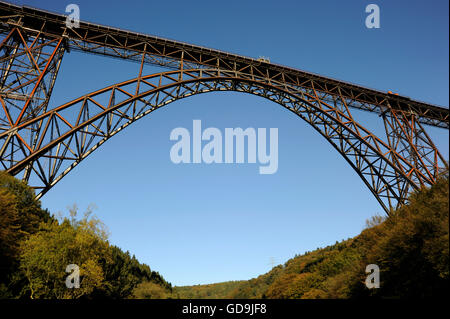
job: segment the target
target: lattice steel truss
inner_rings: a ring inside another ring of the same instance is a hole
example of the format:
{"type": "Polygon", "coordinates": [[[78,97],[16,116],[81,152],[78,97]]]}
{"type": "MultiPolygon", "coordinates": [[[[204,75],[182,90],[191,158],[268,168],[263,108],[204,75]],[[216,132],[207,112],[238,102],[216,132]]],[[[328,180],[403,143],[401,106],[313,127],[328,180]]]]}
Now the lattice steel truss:
{"type": "MultiPolygon", "coordinates": [[[[46,111],[63,55],[64,51],[63,38],[57,39],[47,39],[39,33],[29,33],[20,27],[20,19],[0,44],[0,68],[1,72],[0,93],[0,101],[3,111],[0,115],[0,133],[17,125],[21,122],[33,118],[46,111]]],[[[42,123],[34,123],[21,135],[12,136],[0,149],[0,156],[13,159],[20,148],[24,145],[34,148],[38,138],[42,123]]],[[[23,178],[28,181],[31,163],[24,172],[23,178]]]]}
{"type": "Polygon", "coordinates": [[[0,47],[1,78],[0,155],[2,169],[33,183],[39,198],[85,158],[110,138],[137,120],[157,109],[174,101],[197,94],[216,91],[236,91],[260,96],[277,103],[298,115],[323,135],[357,172],[387,213],[405,203],[411,191],[434,183],[442,169],[448,169],[448,165],[424,130],[423,124],[449,128],[449,110],[438,107],[289,68],[227,53],[154,37],[82,22],[77,30],[65,29],[63,16],[29,8],[11,6],[0,2],[0,27],[3,37],[0,47]],[[137,78],[119,83],[93,92],[55,108],[46,108],[64,52],[69,49],[74,49],[139,61],[140,70],[137,78]],[[386,131],[385,139],[376,136],[353,118],[350,109],[360,109],[379,114],[383,118],[386,131]],[[176,70],[148,75],[141,75],[145,63],[162,65],[176,70]]]}

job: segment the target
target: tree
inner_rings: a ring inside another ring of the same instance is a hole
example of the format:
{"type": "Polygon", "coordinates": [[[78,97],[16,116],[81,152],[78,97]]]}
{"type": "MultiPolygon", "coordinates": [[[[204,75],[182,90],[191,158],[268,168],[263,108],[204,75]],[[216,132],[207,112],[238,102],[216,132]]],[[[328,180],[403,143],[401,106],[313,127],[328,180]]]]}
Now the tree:
{"type": "Polygon", "coordinates": [[[107,290],[108,284],[105,279],[103,269],[105,265],[112,262],[111,255],[105,232],[98,220],[86,216],[79,221],[65,219],[62,223],[54,221],[42,224],[41,231],[30,236],[21,246],[20,268],[24,273],[28,282],[28,293],[30,298],[56,298],[61,299],[88,298],[99,291],[107,290]],[[66,277],[70,275],[64,271],[69,264],[76,264],[80,270],[80,289],[68,289],[65,284],[66,277]]]}
{"type": "Polygon", "coordinates": [[[24,183],[7,174],[6,172],[0,170],[0,257],[0,298],[5,297],[12,298],[20,295],[22,291],[24,277],[17,272],[19,261],[19,243],[27,238],[39,230],[39,223],[51,220],[50,214],[46,211],[42,209],[39,201],[35,200],[34,191],[24,183]]]}
{"type": "Polygon", "coordinates": [[[170,296],[170,291],[153,282],[143,282],[138,285],[133,291],[133,298],[138,299],[162,299],[169,298],[170,296]]]}
{"type": "Polygon", "coordinates": [[[369,249],[366,259],[368,264],[377,264],[380,268],[381,288],[376,290],[376,295],[386,297],[437,297],[448,294],[449,274],[449,199],[448,178],[442,178],[430,188],[421,190],[410,197],[410,203],[396,211],[382,224],[370,230],[364,235],[370,237],[376,232],[376,244],[369,249]]]}
{"type": "Polygon", "coordinates": [[[76,205],[69,209],[69,216],[58,220],[42,209],[40,202],[35,199],[34,191],[27,185],[4,172],[0,172],[0,298],[126,298],[131,296],[135,287],[142,282],[152,282],[170,293],[172,287],[158,272],[152,271],[148,265],[142,264],[133,256],[117,247],[109,245],[107,239],[108,235],[105,227],[98,219],[89,217],[93,210],[90,205],[83,219],[77,220],[77,209],[76,205]],[[80,269],[81,285],[80,289],[68,289],[65,284],[65,280],[68,275],[65,271],[68,264],[76,264],[80,269]]]}
{"type": "Polygon", "coordinates": [[[156,272],[152,271],[148,265],[140,263],[134,256],[131,257],[128,251],[124,252],[119,248],[115,246],[111,246],[110,249],[111,253],[112,263],[106,264],[104,270],[105,274],[105,278],[110,284],[106,292],[106,297],[111,298],[127,298],[132,295],[134,287],[143,282],[148,282],[150,281],[170,291],[172,289],[171,285],[167,282],[156,272]]]}

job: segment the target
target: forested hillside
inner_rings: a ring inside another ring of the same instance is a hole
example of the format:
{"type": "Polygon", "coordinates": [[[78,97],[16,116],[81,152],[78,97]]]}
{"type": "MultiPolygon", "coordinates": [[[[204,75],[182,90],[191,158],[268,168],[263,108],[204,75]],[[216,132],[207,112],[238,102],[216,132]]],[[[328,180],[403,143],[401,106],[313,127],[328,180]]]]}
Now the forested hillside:
{"type": "Polygon", "coordinates": [[[312,252],[297,256],[274,268],[268,273],[247,281],[222,283],[202,286],[174,287],[174,297],[185,298],[360,298],[372,296],[385,298],[434,297],[448,296],[449,280],[449,205],[448,198],[449,192],[448,175],[429,189],[423,189],[410,197],[410,203],[398,210],[391,212],[389,219],[377,215],[367,222],[367,228],[358,236],[312,252]],[[375,264],[379,266],[381,283],[379,289],[368,289],[365,285],[366,274],[365,269],[368,264],[375,264]]]}
{"type": "Polygon", "coordinates": [[[227,298],[231,297],[234,291],[239,287],[245,284],[248,281],[230,281],[226,282],[218,283],[202,285],[186,286],[174,287],[173,291],[172,298],[191,299],[212,299],[227,298]]]}
{"type": "Polygon", "coordinates": [[[297,256],[274,268],[269,272],[251,280],[173,288],[158,272],[152,271],[148,265],[142,264],[133,256],[110,244],[103,224],[88,212],[80,219],[76,207],[71,209],[68,218],[57,218],[41,207],[40,202],[35,200],[33,192],[27,185],[0,171],[0,298],[140,298],[316,298],[361,298],[370,297],[391,298],[448,296],[449,274],[449,184],[448,173],[431,188],[425,188],[413,194],[409,200],[409,204],[396,211],[392,211],[388,218],[376,216],[367,222],[367,228],[359,235],[336,244],[297,256]],[[67,289],[64,283],[68,275],[65,271],[68,264],[77,264],[80,269],[81,286],[77,289],[67,289]],[[379,265],[381,282],[379,289],[369,289],[365,286],[366,268],[370,264],[379,265]]]}
{"type": "Polygon", "coordinates": [[[133,256],[110,244],[107,239],[107,233],[102,223],[87,212],[82,218],[78,218],[76,207],[72,208],[68,217],[57,219],[46,210],[42,209],[39,201],[35,201],[33,191],[27,185],[0,171],[0,298],[59,298],[133,298],[138,291],[138,286],[144,284],[157,286],[161,291],[171,293],[172,286],[157,272],[152,271],[148,265],[142,264],[133,256]],[[68,275],[65,271],[68,264],[75,264],[79,266],[81,283],[79,289],[68,289],[65,284],[65,280],[68,275]]]}

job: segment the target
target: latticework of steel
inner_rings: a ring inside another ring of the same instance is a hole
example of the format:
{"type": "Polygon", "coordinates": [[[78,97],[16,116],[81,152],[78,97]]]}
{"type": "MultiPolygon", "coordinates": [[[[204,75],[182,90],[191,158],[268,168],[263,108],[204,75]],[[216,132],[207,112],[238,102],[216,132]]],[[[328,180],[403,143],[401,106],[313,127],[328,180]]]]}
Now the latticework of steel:
{"type": "Polygon", "coordinates": [[[405,203],[411,191],[434,184],[441,171],[449,166],[425,131],[424,124],[449,129],[449,110],[440,107],[267,62],[175,41],[83,22],[75,29],[65,27],[65,16],[27,7],[20,7],[0,2],[0,62],[1,74],[0,97],[0,152],[1,168],[25,181],[38,181],[35,187],[38,199],[85,158],[110,138],[137,120],[157,109],[174,101],[197,94],[216,91],[234,91],[247,93],[263,97],[279,104],[301,117],[325,137],[356,171],[387,213],[405,203]],[[93,92],[57,107],[47,107],[64,53],[70,50],[78,50],[140,62],[140,70],[137,77],[93,92]],[[359,109],[379,114],[384,122],[386,136],[383,140],[354,119],[351,109],[359,109]],[[172,70],[156,74],[142,75],[143,65],[148,63],[166,67],[172,70]]]}

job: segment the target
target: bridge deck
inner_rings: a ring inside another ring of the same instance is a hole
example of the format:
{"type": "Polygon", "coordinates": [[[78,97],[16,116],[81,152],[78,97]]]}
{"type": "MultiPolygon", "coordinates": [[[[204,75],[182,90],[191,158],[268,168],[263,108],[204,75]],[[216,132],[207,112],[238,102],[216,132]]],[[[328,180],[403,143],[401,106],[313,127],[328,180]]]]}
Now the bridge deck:
{"type": "Polygon", "coordinates": [[[158,64],[168,67],[179,67],[180,63],[187,65],[193,65],[245,72],[266,77],[270,80],[278,81],[308,89],[313,88],[330,96],[340,96],[345,98],[348,106],[380,114],[386,114],[392,109],[407,111],[416,114],[420,123],[449,129],[449,109],[427,103],[365,87],[289,67],[252,58],[182,42],[101,25],[82,21],[79,28],[69,29],[65,27],[66,16],[59,14],[24,6],[18,6],[0,1],[0,29],[3,33],[9,30],[11,24],[18,23],[22,27],[32,32],[41,32],[51,38],[60,38],[65,31],[66,45],[70,49],[137,61],[141,61],[144,53],[144,63],[158,64]]]}

